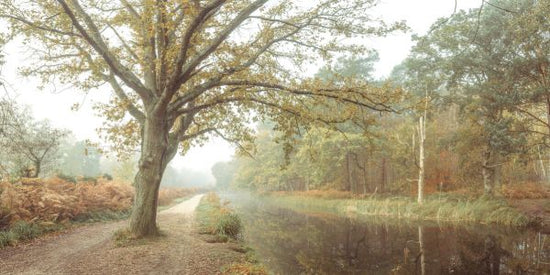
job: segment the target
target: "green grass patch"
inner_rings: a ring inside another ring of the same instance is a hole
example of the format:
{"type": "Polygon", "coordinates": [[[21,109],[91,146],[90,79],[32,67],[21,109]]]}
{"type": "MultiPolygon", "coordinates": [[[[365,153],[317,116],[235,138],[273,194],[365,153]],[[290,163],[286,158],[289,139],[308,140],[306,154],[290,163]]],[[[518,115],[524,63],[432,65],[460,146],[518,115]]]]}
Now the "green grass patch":
{"type": "Polygon", "coordinates": [[[210,193],[202,198],[196,210],[196,218],[198,222],[200,233],[209,234],[213,235],[222,242],[231,239],[237,240],[242,236],[243,226],[242,222],[239,216],[220,202],[219,197],[213,193],[210,193]]]}
{"type": "Polygon", "coordinates": [[[108,210],[92,212],[79,215],[73,218],[72,222],[81,223],[86,223],[101,222],[117,220],[121,220],[129,218],[131,211],[129,208],[128,210],[118,211],[114,211],[108,210]]]}
{"type": "Polygon", "coordinates": [[[70,223],[38,222],[27,222],[22,220],[15,223],[8,228],[0,231],[0,249],[9,246],[14,246],[20,242],[29,241],[45,234],[52,232],[60,231],[67,228],[67,226],[71,226],[71,223],[75,224],[79,224],[117,220],[129,218],[130,210],[120,211],[112,211],[108,210],[106,211],[99,211],[76,216],[70,223]]]}
{"type": "Polygon", "coordinates": [[[22,241],[28,241],[38,237],[46,233],[57,231],[61,230],[65,228],[63,225],[48,222],[40,223],[31,223],[24,221],[19,221],[14,224],[7,230],[0,231],[0,248],[3,248],[7,246],[13,246],[22,241]]]}
{"type": "Polygon", "coordinates": [[[228,265],[222,267],[221,272],[224,274],[267,274],[266,268],[261,265],[252,248],[244,245],[243,240],[243,224],[240,218],[232,209],[228,208],[227,203],[222,203],[217,195],[213,193],[209,193],[202,198],[195,211],[195,218],[197,222],[199,233],[212,236],[205,241],[210,242],[223,243],[230,242],[234,243],[228,248],[234,251],[245,254],[243,257],[228,265]]]}
{"type": "Polygon", "coordinates": [[[2,248],[8,246],[12,246],[16,244],[18,240],[18,237],[14,232],[10,231],[0,231],[0,248],[2,248]]]}
{"type": "Polygon", "coordinates": [[[458,195],[436,195],[428,196],[423,204],[419,204],[411,197],[377,197],[361,199],[326,199],[288,195],[282,196],[278,195],[274,196],[268,195],[262,198],[272,203],[299,210],[318,212],[327,212],[341,215],[350,214],[366,217],[386,217],[406,220],[447,222],[454,223],[468,222],[490,224],[497,224],[520,227],[527,226],[530,221],[524,214],[508,204],[505,200],[481,198],[473,199],[458,195]]]}

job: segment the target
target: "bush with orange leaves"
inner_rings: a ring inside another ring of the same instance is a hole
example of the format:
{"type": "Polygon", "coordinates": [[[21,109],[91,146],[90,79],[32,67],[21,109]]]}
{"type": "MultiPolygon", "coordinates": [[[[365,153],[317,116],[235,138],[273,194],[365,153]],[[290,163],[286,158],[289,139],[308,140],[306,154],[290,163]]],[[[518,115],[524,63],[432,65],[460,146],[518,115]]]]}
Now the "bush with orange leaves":
{"type": "MultiPolygon", "coordinates": [[[[76,184],[56,177],[49,179],[32,179],[24,178],[15,183],[0,182],[0,230],[7,228],[12,224],[20,220],[46,222],[61,222],[79,218],[86,217],[91,214],[103,212],[116,212],[127,211],[131,209],[134,193],[134,187],[129,183],[99,179],[95,181],[80,181],[76,184]]],[[[159,205],[167,205],[171,203],[177,198],[185,197],[197,192],[197,189],[171,188],[159,190],[159,205]]]]}
{"type": "Polygon", "coordinates": [[[58,222],[70,220],[78,216],[103,211],[120,211],[130,209],[132,202],[134,191],[130,184],[111,181],[101,181],[97,183],[85,182],[76,184],[64,181],[58,178],[46,179],[23,179],[17,183],[0,182],[0,230],[19,220],[32,221],[58,222]]]}
{"type": "Polygon", "coordinates": [[[550,198],[550,187],[546,186],[542,184],[527,182],[527,183],[503,185],[501,191],[503,196],[509,199],[539,199],[550,198]]]}

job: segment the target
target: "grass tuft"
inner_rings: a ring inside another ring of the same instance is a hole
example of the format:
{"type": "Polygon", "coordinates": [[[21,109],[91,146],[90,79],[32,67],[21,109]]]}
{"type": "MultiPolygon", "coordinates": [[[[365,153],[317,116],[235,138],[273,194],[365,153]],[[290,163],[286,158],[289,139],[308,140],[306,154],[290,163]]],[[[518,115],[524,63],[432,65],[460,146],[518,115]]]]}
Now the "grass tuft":
{"type": "Polygon", "coordinates": [[[12,246],[16,244],[17,244],[18,238],[18,237],[14,232],[8,231],[0,231],[0,248],[2,248],[8,246],[12,246]]]}
{"type": "Polygon", "coordinates": [[[43,231],[41,227],[33,223],[28,223],[24,221],[19,221],[12,225],[12,226],[10,230],[19,240],[24,240],[22,241],[34,239],[39,236],[43,233],[43,231]]]}
{"type": "Polygon", "coordinates": [[[216,224],[216,228],[215,232],[218,234],[227,236],[234,239],[237,239],[242,231],[243,227],[242,222],[240,218],[237,214],[230,212],[223,212],[219,218],[216,224]]]}
{"type": "Polygon", "coordinates": [[[206,234],[210,234],[216,236],[215,240],[225,242],[229,240],[229,238],[234,239],[239,239],[243,230],[243,226],[240,217],[229,209],[226,204],[222,205],[218,196],[214,193],[208,193],[200,202],[196,210],[196,218],[199,224],[200,232],[206,234]]]}

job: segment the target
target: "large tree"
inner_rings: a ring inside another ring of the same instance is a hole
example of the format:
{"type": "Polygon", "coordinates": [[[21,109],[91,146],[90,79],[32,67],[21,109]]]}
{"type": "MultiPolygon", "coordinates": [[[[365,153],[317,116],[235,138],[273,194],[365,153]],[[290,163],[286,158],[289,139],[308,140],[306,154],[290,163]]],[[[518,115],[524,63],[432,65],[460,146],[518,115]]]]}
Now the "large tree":
{"type": "Polygon", "coordinates": [[[384,111],[390,110],[386,103],[390,94],[372,87],[363,81],[339,81],[333,84],[304,78],[303,71],[320,60],[328,60],[335,54],[360,54],[366,51],[362,37],[384,34],[402,27],[400,23],[389,27],[368,14],[375,0],[321,0],[300,2],[287,0],[156,0],[31,0],[22,5],[16,0],[5,0],[0,2],[0,16],[9,20],[14,34],[24,34],[27,42],[34,47],[37,62],[24,73],[39,75],[46,81],[57,80],[87,89],[108,83],[117,97],[102,112],[108,116],[107,135],[115,144],[129,146],[140,146],[141,156],[135,181],[136,193],[129,229],[137,236],[157,234],[156,209],[158,189],[164,169],[180,148],[184,151],[194,142],[200,143],[213,134],[235,142],[251,138],[250,120],[273,119],[283,131],[291,132],[300,124],[317,121],[331,122],[344,120],[362,108],[384,111]],[[310,112],[311,103],[324,105],[335,100],[342,111],[329,115],[310,112]]]}
{"type": "Polygon", "coordinates": [[[486,195],[493,195],[494,185],[498,183],[500,171],[507,155],[523,152],[529,125],[520,123],[521,116],[516,114],[518,110],[523,110],[524,105],[522,99],[526,90],[531,84],[522,83],[525,79],[517,68],[533,61],[531,55],[521,53],[522,43],[513,37],[517,29],[512,23],[532,11],[533,5],[516,5],[516,1],[498,1],[499,6],[482,7],[468,12],[462,11],[456,14],[449,20],[441,20],[435,23],[434,31],[422,37],[417,37],[417,45],[413,48],[411,56],[404,64],[407,77],[413,80],[421,80],[407,85],[413,92],[425,90],[437,92],[437,97],[461,106],[462,116],[470,125],[465,124],[474,135],[460,138],[461,142],[468,142],[467,151],[472,152],[472,148],[482,148],[479,166],[483,180],[486,195]],[[420,86],[415,83],[422,83],[425,87],[420,86]]]}

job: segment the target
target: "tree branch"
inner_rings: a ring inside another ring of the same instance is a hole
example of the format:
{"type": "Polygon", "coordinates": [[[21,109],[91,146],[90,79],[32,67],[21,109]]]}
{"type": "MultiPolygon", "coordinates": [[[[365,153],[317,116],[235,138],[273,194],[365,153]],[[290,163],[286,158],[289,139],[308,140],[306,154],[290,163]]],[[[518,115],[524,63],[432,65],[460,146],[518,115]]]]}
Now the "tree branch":
{"type": "Polygon", "coordinates": [[[201,51],[189,62],[180,69],[175,70],[176,73],[180,72],[178,75],[174,74],[172,79],[170,77],[170,85],[168,90],[163,94],[163,98],[160,101],[167,105],[179,86],[186,81],[187,78],[198,65],[221,45],[233,31],[239,27],[252,13],[264,5],[269,0],[257,0],[245,8],[222,30],[219,33],[213,41],[205,48],[201,51]]]}
{"type": "Polygon", "coordinates": [[[143,112],[136,107],[120,85],[117,81],[115,77],[111,72],[109,75],[103,75],[104,79],[110,84],[113,89],[115,93],[121,100],[128,111],[140,124],[144,123],[146,117],[143,112]]]}
{"type": "Polygon", "coordinates": [[[95,50],[101,55],[112,70],[126,85],[134,90],[142,99],[147,104],[152,99],[152,94],[130,70],[121,64],[115,56],[111,53],[103,40],[97,27],[89,15],[85,13],[78,3],[78,0],[70,0],[76,10],[76,13],[71,9],[65,0],[56,0],[62,7],[65,13],[70,18],[73,25],[90,45],[95,50]],[[81,17],[82,17],[89,30],[89,32],[81,25],[76,14],[81,17]]]}

